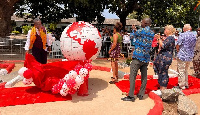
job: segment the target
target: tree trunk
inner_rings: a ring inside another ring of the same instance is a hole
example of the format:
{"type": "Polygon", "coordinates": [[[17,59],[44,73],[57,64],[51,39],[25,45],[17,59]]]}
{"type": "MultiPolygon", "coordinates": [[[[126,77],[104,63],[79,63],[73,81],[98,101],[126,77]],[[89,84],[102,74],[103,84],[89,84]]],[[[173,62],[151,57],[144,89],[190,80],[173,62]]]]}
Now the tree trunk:
{"type": "Polygon", "coordinates": [[[122,24],[123,25],[122,30],[125,31],[126,21],[126,17],[128,16],[121,15],[120,17],[119,15],[120,21],[122,24]]]}
{"type": "Polygon", "coordinates": [[[0,3],[0,37],[4,37],[8,35],[9,35],[10,31],[11,33],[11,27],[12,29],[11,24],[11,16],[13,15],[14,11],[13,5],[17,2],[21,0],[1,0],[0,3]]]}

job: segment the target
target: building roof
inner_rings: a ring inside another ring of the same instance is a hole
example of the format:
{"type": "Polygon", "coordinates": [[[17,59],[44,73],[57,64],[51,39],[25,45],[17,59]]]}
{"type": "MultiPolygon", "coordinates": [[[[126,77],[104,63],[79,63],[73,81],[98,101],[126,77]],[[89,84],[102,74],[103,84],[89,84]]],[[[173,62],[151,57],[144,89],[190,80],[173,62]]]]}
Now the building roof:
{"type": "MultiPolygon", "coordinates": [[[[126,23],[127,27],[129,24],[130,26],[134,24],[135,25],[141,25],[141,23],[135,19],[126,19],[126,23]]],[[[120,22],[120,19],[105,19],[103,24],[113,25],[117,23],[115,22],[120,22]]],[[[97,22],[92,22],[92,24],[97,24],[97,22]]]]}
{"type": "MultiPolygon", "coordinates": [[[[120,22],[120,19],[105,19],[103,24],[108,25],[113,25],[117,23],[115,22],[120,22]]],[[[126,25],[132,25],[132,24],[140,26],[142,24],[140,22],[135,19],[126,19],[126,25]]],[[[71,23],[76,22],[76,18],[70,18],[66,19],[61,19],[61,23],[71,23]]],[[[14,16],[11,16],[11,20],[13,20],[17,22],[18,21],[25,21],[25,19],[23,18],[17,17],[16,15],[12,15],[14,16]]],[[[30,18],[28,18],[27,21],[32,21],[32,19],[30,18]]],[[[93,22],[91,23],[93,24],[97,24],[97,21],[93,22]]]]}
{"type": "MultiPolygon", "coordinates": [[[[17,16],[13,14],[13,16],[11,16],[11,20],[14,20],[15,22],[20,21],[25,21],[25,19],[26,18],[17,17],[17,16]]],[[[26,21],[32,21],[34,19],[28,18],[26,21]]]]}
{"type": "MultiPolygon", "coordinates": [[[[103,24],[108,25],[113,25],[117,23],[115,22],[120,22],[120,19],[105,19],[103,24]]],[[[130,25],[134,24],[137,25],[141,25],[141,23],[135,19],[126,19],[126,25],[130,25]]],[[[61,19],[61,22],[64,23],[71,23],[76,22],[76,19],[74,18],[70,18],[66,19],[61,19]]],[[[92,24],[97,24],[97,22],[95,21],[93,21],[92,24]]]]}

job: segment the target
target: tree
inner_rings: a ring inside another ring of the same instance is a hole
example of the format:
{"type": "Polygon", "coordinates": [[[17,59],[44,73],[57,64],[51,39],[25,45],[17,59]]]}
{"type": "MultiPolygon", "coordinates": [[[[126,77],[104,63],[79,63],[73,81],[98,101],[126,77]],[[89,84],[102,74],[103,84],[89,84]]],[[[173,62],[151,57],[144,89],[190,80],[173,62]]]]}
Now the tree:
{"type": "Polygon", "coordinates": [[[0,26],[1,24],[0,29],[0,36],[4,37],[9,34],[11,30],[11,25],[10,27],[11,23],[11,17],[15,11],[13,7],[15,3],[19,2],[21,0],[1,0],[0,3],[0,26]]]}
{"type": "Polygon", "coordinates": [[[131,12],[133,13],[129,13],[129,16],[128,14],[127,18],[131,19],[135,19],[139,16],[137,16],[137,12],[135,11],[131,12]]]}
{"type": "Polygon", "coordinates": [[[198,17],[199,13],[194,11],[194,8],[197,2],[197,0],[161,0],[163,1],[157,0],[144,0],[139,3],[140,6],[144,6],[142,7],[140,7],[140,9],[138,13],[139,19],[141,19],[141,16],[145,14],[150,16],[153,22],[153,26],[157,26],[159,27],[164,26],[167,24],[171,24],[175,26],[176,27],[183,27],[183,25],[187,23],[191,24],[192,27],[196,28],[198,25],[198,17]]]}
{"type": "MultiPolygon", "coordinates": [[[[101,14],[101,11],[102,13],[105,7],[108,3],[108,1],[106,0],[75,0],[72,5],[71,3],[70,6],[69,4],[71,10],[75,15],[77,21],[84,21],[88,22],[97,21],[99,23],[103,23],[105,19],[101,14]]],[[[66,3],[65,4],[66,6],[66,3]]]]}
{"type": "Polygon", "coordinates": [[[108,8],[110,12],[115,13],[116,13],[116,14],[120,19],[121,24],[122,22],[123,28],[121,29],[125,30],[126,23],[126,19],[129,14],[130,13],[131,13],[135,10],[136,12],[139,8],[138,4],[138,0],[109,0],[108,4],[109,2],[109,4],[107,8],[107,10],[108,8]]]}
{"type": "MultiPolygon", "coordinates": [[[[47,23],[54,22],[54,23],[61,22],[59,21],[63,18],[68,18],[72,17],[73,14],[68,7],[63,5],[63,1],[66,1],[64,0],[31,0],[23,0],[23,1],[16,3],[15,6],[16,12],[18,16],[23,17],[24,17],[25,11],[29,13],[31,15],[25,17],[27,18],[31,18],[33,19],[39,17],[43,23],[47,23]]],[[[70,1],[67,1],[68,4],[70,4],[70,1]]]]}
{"type": "Polygon", "coordinates": [[[115,13],[119,16],[120,20],[124,27],[126,24],[126,19],[129,14],[129,18],[133,18],[133,16],[136,16],[138,20],[140,20],[144,17],[148,16],[152,19],[153,23],[153,26],[159,26],[161,27],[166,25],[167,24],[172,24],[176,27],[181,27],[186,23],[190,23],[195,29],[198,25],[198,18],[200,10],[196,11],[196,12],[193,10],[198,0],[139,0],[141,1],[135,0],[110,0],[109,2],[110,4],[107,9],[109,9],[110,12],[115,13]]]}
{"type": "Polygon", "coordinates": [[[0,24],[2,25],[0,28],[0,36],[4,36],[8,35],[11,30],[11,23],[10,25],[11,17],[15,11],[16,15],[25,18],[25,19],[29,18],[33,18],[39,17],[42,21],[44,23],[55,23],[60,22],[60,20],[64,18],[68,18],[76,16],[78,22],[80,20],[90,22],[95,21],[99,21],[97,22],[102,23],[105,19],[101,14],[107,3],[107,0],[102,1],[96,0],[41,0],[1,0],[0,5],[0,24]],[[28,16],[27,13],[24,13],[25,11],[28,12],[28,16]]]}

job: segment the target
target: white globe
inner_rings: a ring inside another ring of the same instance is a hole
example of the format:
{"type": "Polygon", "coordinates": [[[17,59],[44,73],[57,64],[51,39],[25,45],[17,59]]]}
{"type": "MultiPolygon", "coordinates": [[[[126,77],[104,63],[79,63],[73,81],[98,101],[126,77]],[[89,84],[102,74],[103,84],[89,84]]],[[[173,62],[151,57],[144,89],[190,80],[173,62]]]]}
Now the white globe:
{"type": "Polygon", "coordinates": [[[60,40],[60,45],[62,53],[68,60],[92,60],[96,59],[99,54],[101,48],[102,42],[101,36],[97,28],[87,22],[79,21],[80,22],[75,22],[67,26],[62,33],[60,40]]]}

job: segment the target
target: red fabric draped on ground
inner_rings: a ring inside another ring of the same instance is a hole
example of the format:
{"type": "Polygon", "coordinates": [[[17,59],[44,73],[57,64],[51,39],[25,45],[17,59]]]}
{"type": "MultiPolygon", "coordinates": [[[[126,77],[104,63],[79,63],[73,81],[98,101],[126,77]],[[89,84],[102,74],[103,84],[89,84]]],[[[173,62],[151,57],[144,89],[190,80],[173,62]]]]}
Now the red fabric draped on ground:
{"type": "MultiPolygon", "coordinates": [[[[151,91],[153,90],[157,90],[159,86],[157,79],[151,79],[147,81],[147,84],[145,93],[147,94],[151,91]]],[[[189,81],[189,89],[185,89],[188,90],[198,88],[200,88],[200,79],[190,76],[188,77],[189,81]]],[[[121,80],[123,81],[118,81],[120,82],[116,83],[116,86],[123,92],[127,92],[128,94],[130,85],[129,82],[129,80],[121,80]]],[[[178,84],[178,79],[177,77],[175,78],[170,78],[169,80],[168,87],[169,89],[172,88],[178,84]]],[[[135,90],[134,94],[138,94],[141,84],[141,80],[136,80],[135,90]]]]}
{"type": "MultiPolygon", "coordinates": [[[[32,71],[33,71],[34,76],[33,79],[34,84],[39,88],[44,91],[50,91],[54,85],[58,83],[60,79],[62,79],[67,73],[75,68],[75,66],[79,64],[83,66],[87,63],[91,61],[87,60],[78,60],[66,61],[62,61],[45,64],[41,64],[35,60],[35,58],[30,54],[26,54],[24,65],[24,67],[26,67],[32,71]]],[[[78,94],[81,95],[87,94],[88,93],[88,89],[87,84],[88,84],[88,80],[86,80],[80,87],[79,91],[78,89],[78,94]]]]}
{"type": "Polygon", "coordinates": [[[35,86],[31,86],[29,87],[24,87],[6,88],[2,88],[0,92],[0,107],[15,105],[23,105],[27,104],[42,103],[58,101],[61,101],[72,100],[72,96],[70,95],[66,95],[68,96],[64,97],[59,94],[56,95],[51,93],[51,91],[47,92],[41,91],[42,90],[38,88],[35,86]]]}

